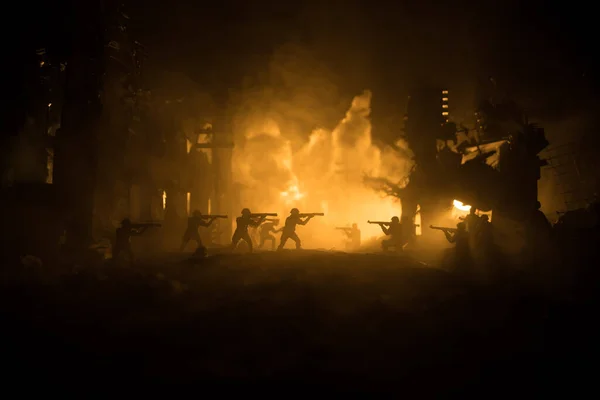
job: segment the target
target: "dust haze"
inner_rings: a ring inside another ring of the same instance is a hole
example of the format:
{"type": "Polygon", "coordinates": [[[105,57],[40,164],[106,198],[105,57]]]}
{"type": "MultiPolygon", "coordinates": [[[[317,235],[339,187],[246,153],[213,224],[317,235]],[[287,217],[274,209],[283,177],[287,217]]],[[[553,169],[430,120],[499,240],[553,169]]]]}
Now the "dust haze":
{"type": "MultiPolygon", "coordinates": [[[[401,205],[398,199],[384,197],[362,183],[366,175],[384,177],[395,182],[405,181],[412,166],[411,158],[388,147],[375,145],[371,134],[372,128],[370,116],[373,93],[366,89],[351,99],[343,99],[329,77],[331,73],[304,48],[287,45],[276,51],[269,64],[268,72],[258,77],[248,77],[246,82],[254,82],[236,96],[232,104],[236,147],[233,156],[233,178],[241,189],[240,197],[244,206],[255,212],[277,212],[284,219],[295,206],[302,212],[325,212],[326,218],[314,218],[307,226],[300,228],[299,232],[306,247],[341,248],[345,238],[333,228],[357,223],[365,240],[382,235],[378,225],[367,224],[367,220],[388,220],[393,216],[401,216],[401,205]]],[[[396,143],[405,149],[406,143],[396,143]]]]}

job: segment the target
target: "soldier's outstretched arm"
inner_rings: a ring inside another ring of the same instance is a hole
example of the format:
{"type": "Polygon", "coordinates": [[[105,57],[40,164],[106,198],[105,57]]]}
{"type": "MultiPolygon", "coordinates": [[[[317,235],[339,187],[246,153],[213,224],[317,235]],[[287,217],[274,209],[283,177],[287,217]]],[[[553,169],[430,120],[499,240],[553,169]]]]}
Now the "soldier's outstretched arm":
{"type": "Polygon", "coordinates": [[[455,234],[454,236],[451,232],[445,231],[444,232],[445,236],[449,243],[455,243],[455,234]]]}
{"type": "Polygon", "coordinates": [[[382,230],[385,235],[389,235],[390,233],[390,229],[384,225],[380,225],[380,226],[382,230]]]}
{"type": "Polygon", "coordinates": [[[213,222],[218,218],[216,217],[212,217],[205,221],[202,221],[200,225],[200,226],[207,227],[211,226],[213,222]]]}
{"type": "Polygon", "coordinates": [[[300,225],[306,225],[313,217],[314,216],[309,216],[304,219],[305,220],[301,220],[297,223],[300,225]]]}

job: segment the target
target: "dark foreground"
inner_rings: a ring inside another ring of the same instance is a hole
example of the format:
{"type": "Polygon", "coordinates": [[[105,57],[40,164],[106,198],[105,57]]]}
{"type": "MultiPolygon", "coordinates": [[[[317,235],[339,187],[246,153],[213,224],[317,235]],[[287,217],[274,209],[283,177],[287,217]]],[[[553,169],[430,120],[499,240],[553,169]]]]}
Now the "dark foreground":
{"type": "Polygon", "coordinates": [[[305,390],[318,395],[322,390],[371,391],[447,395],[457,391],[477,392],[487,397],[506,392],[523,395],[523,389],[552,394],[559,388],[570,394],[584,392],[591,395],[597,354],[596,313],[589,296],[579,298],[570,293],[551,293],[517,274],[492,283],[475,283],[395,256],[308,252],[298,253],[215,256],[201,265],[182,262],[173,256],[140,265],[134,269],[108,267],[64,268],[60,274],[48,266],[23,268],[2,280],[2,345],[3,381],[6,388],[16,384],[23,391],[62,387],[71,390],[85,385],[85,393],[127,386],[141,392],[162,384],[196,384],[195,395],[210,394],[212,389],[232,391],[257,389],[278,392],[277,383],[287,383],[295,395],[305,390]]]}

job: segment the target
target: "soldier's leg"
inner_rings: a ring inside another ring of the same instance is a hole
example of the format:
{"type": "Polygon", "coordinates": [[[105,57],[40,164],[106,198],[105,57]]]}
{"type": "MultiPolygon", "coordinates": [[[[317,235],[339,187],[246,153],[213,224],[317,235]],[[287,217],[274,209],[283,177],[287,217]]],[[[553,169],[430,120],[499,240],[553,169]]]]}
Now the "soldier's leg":
{"type": "Polygon", "coordinates": [[[276,244],[276,240],[275,236],[271,235],[269,235],[268,240],[272,241],[271,242],[271,246],[272,250],[275,250],[276,244]]]}
{"type": "Polygon", "coordinates": [[[243,235],[241,239],[246,242],[249,248],[249,252],[252,252],[253,250],[253,243],[252,239],[248,233],[247,233],[243,235]]]}
{"type": "Polygon", "coordinates": [[[383,239],[381,243],[382,249],[383,251],[387,251],[389,248],[391,244],[389,239],[383,239]]]}
{"type": "Polygon", "coordinates": [[[180,252],[184,252],[183,251],[190,240],[190,232],[186,230],[186,231],[183,236],[182,239],[180,250],[180,252]]]}
{"type": "Polygon", "coordinates": [[[296,245],[296,249],[301,249],[301,241],[300,239],[295,232],[291,234],[290,237],[295,243],[296,245]]]}
{"type": "Polygon", "coordinates": [[[241,239],[240,235],[236,232],[235,231],[232,237],[232,242],[230,246],[231,250],[235,250],[235,247],[236,249],[238,243],[241,239]]]}
{"type": "Polygon", "coordinates": [[[195,254],[198,255],[205,256],[207,253],[206,247],[204,246],[200,235],[198,234],[200,233],[196,233],[196,236],[195,234],[192,240],[193,240],[197,243],[197,247],[195,251],[195,254]]]}
{"type": "Polygon", "coordinates": [[[195,241],[197,244],[197,248],[199,248],[204,247],[200,236],[199,233],[196,232],[195,236],[194,234],[191,240],[195,241]]]}
{"type": "Polygon", "coordinates": [[[403,252],[404,246],[405,244],[406,243],[399,240],[395,240],[393,244],[394,250],[397,252],[403,252]]]}
{"type": "Polygon", "coordinates": [[[282,250],[284,247],[289,237],[289,236],[286,232],[282,233],[280,240],[280,243],[278,247],[278,250],[282,250]]]}
{"type": "Polygon", "coordinates": [[[261,235],[260,237],[260,241],[258,247],[260,249],[262,249],[264,245],[266,240],[268,240],[268,237],[266,236],[261,235]]]}

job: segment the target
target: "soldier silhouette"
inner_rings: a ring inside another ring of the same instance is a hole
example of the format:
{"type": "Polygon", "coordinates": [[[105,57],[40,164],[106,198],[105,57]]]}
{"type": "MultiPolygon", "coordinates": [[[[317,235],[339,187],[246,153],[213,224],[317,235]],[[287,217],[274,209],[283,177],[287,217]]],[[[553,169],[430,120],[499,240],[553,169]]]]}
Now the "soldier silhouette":
{"type": "Polygon", "coordinates": [[[231,250],[235,250],[235,249],[240,241],[243,241],[247,243],[250,252],[254,251],[253,250],[253,243],[248,231],[248,227],[258,227],[264,220],[267,216],[260,216],[253,219],[250,209],[244,208],[241,212],[241,216],[236,218],[236,229],[232,237],[231,250]]]}
{"type": "Polygon", "coordinates": [[[260,237],[259,248],[263,247],[266,241],[270,241],[272,250],[275,250],[276,244],[276,238],[272,233],[277,233],[282,231],[282,229],[277,229],[276,227],[279,223],[279,219],[275,219],[270,221],[264,222],[260,227],[260,233],[259,231],[260,237]]]}
{"type": "Polygon", "coordinates": [[[290,212],[290,216],[286,218],[284,226],[282,229],[282,234],[278,248],[278,250],[283,250],[284,247],[288,239],[290,239],[294,241],[296,245],[296,249],[301,249],[301,240],[297,235],[295,231],[297,225],[305,225],[314,217],[311,215],[308,216],[303,220],[297,208],[293,208],[290,212]]]}
{"type": "Polygon", "coordinates": [[[404,243],[403,230],[402,223],[401,225],[400,220],[397,216],[391,217],[391,222],[387,226],[383,224],[379,224],[382,232],[386,235],[391,237],[388,239],[384,239],[381,244],[383,250],[388,251],[390,247],[394,247],[398,251],[402,251],[404,243]]]}
{"type": "Polygon", "coordinates": [[[197,249],[205,249],[198,231],[200,227],[209,227],[214,222],[216,218],[203,216],[199,210],[195,210],[192,215],[192,216],[188,218],[186,231],[183,236],[180,251],[184,250],[189,241],[195,241],[197,244],[197,249]]]}
{"type": "Polygon", "coordinates": [[[465,227],[468,232],[474,235],[476,234],[478,226],[481,220],[479,216],[476,213],[476,209],[475,207],[471,207],[469,211],[469,213],[464,219],[465,227]]]}
{"type": "Polygon", "coordinates": [[[464,270],[470,267],[471,263],[470,242],[470,235],[466,229],[466,225],[463,221],[457,224],[457,230],[454,232],[444,231],[446,238],[449,243],[455,244],[454,253],[454,260],[455,268],[459,270],[464,270]]]}
{"type": "Polygon", "coordinates": [[[112,260],[115,261],[123,254],[127,257],[130,265],[134,265],[135,259],[131,246],[131,237],[140,235],[144,233],[148,227],[148,226],[133,227],[130,219],[126,218],[122,220],[121,225],[116,231],[115,245],[114,245],[112,253],[112,260]]]}
{"type": "Polygon", "coordinates": [[[359,248],[361,244],[361,232],[356,223],[354,222],[350,228],[336,228],[343,231],[349,240],[346,243],[346,249],[351,250],[355,250],[359,248]]]}

